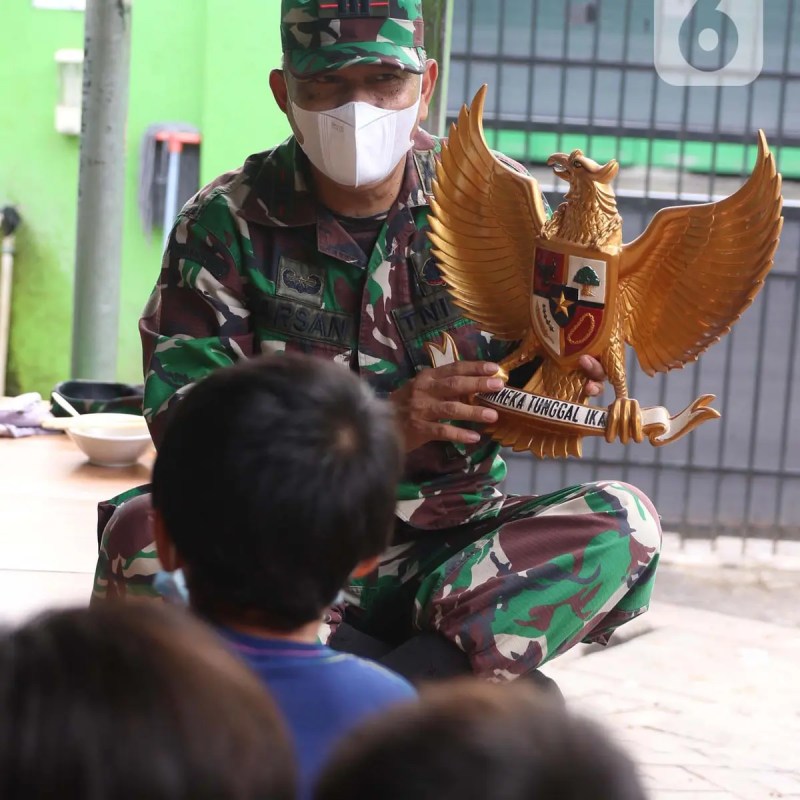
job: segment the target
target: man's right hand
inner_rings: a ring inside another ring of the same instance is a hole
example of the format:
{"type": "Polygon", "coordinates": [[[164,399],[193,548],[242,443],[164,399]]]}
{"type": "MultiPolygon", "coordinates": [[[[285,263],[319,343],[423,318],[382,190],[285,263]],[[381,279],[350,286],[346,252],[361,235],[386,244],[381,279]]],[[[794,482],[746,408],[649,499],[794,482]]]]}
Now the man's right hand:
{"type": "Polygon", "coordinates": [[[448,423],[458,421],[491,424],[498,420],[497,412],[487,408],[470,404],[470,398],[477,393],[497,392],[505,386],[502,379],[495,377],[500,369],[496,363],[460,361],[453,364],[436,368],[426,369],[389,397],[395,408],[400,428],[404,438],[406,452],[410,452],[432,441],[446,441],[467,444],[474,444],[481,440],[480,433],[448,423]]]}

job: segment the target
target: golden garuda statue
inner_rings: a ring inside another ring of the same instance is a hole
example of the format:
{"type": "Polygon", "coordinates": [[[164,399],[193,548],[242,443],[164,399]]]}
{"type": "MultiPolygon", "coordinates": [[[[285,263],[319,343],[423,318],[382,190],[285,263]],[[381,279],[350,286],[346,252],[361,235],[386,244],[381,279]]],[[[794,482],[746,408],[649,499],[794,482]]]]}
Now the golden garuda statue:
{"type": "MultiPolygon", "coordinates": [[[[430,220],[433,251],[455,303],[483,330],[500,339],[519,342],[518,348],[501,363],[502,375],[537,358],[544,361],[526,386],[477,397],[476,401],[499,410],[500,421],[488,430],[502,444],[548,457],[580,456],[582,436],[602,435],[607,441],[669,443],[719,413],[708,406],[714,395],[705,395],[673,418],[661,407],[643,409],[627,394],[625,344],[631,345],[647,375],[684,367],[727,333],[758,294],[772,265],[782,226],[781,179],[763,133],[759,132],[757,162],[751,177],[737,193],[720,202],[663,209],[655,215],[644,233],[630,244],[622,244],[622,223],[611,184],[620,169],[616,160],[601,166],[579,151],[551,156],[547,164],[570,186],[564,203],[548,218],[537,181],[502,162],[488,147],[483,132],[484,85],[469,109],[463,108],[439,163],[430,220]],[[586,353],[600,359],[616,397],[608,409],[590,405],[583,395],[584,377],[577,360],[586,353]]],[[[451,340],[429,347],[435,366],[458,357],[451,340]]]]}

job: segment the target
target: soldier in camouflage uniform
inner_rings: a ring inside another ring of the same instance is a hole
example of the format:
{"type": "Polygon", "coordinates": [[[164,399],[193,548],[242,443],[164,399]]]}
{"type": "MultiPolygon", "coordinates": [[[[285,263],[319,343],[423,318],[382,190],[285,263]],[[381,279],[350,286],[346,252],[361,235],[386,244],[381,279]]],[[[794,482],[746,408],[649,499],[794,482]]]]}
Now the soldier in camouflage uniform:
{"type": "MultiPolygon", "coordinates": [[[[270,83],[278,103],[288,114],[297,135],[272,150],[250,157],[241,169],[218,178],[184,207],[170,236],[159,281],[141,320],[146,381],[145,412],[157,443],[172,408],[188,386],[213,370],[261,353],[299,351],[339,362],[395,404],[408,449],[405,476],[398,489],[396,537],[375,575],[350,587],[352,617],[363,631],[399,642],[419,631],[436,632],[467,654],[474,672],[491,680],[508,680],[527,673],[580,641],[606,642],[614,629],[648,608],[661,541],[658,516],[649,500],[635,488],[613,480],[572,487],[545,497],[511,497],[499,488],[507,472],[497,444],[479,431],[495,412],[467,404],[471,394],[496,388],[495,366],[512,345],[494,340],[461,315],[449,299],[428,242],[429,201],[441,142],[415,126],[413,146],[381,183],[359,188],[337,184],[307,157],[298,141],[295,107],[323,111],[357,100],[385,109],[405,109],[421,92],[419,118],[423,120],[436,79],[436,63],[425,58],[420,0],[282,0],[284,71],[273,71],[270,83]],[[440,342],[445,332],[455,338],[462,362],[432,370],[425,343],[440,342]]],[[[159,569],[147,521],[150,502],[146,492],[134,491],[100,507],[101,550],[95,584],[95,599],[127,593],[152,594],[152,577],[159,569]]],[[[585,366],[590,377],[603,379],[592,359],[585,366]]],[[[198,487],[198,503],[215,482],[210,474],[208,487],[198,487]]],[[[601,390],[590,381],[588,394],[601,390]]]]}

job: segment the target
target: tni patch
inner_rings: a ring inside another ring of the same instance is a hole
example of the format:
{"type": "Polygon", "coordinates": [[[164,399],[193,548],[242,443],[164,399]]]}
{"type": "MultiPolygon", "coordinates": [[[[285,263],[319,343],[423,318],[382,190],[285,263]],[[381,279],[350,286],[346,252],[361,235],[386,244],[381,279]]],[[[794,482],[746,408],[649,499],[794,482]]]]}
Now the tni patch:
{"type": "Polygon", "coordinates": [[[440,291],[419,303],[398,308],[393,310],[396,324],[404,341],[408,344],[419,338],[450,327],[463,318],[462,314],[452,303],[447,292],[440,291]]]}

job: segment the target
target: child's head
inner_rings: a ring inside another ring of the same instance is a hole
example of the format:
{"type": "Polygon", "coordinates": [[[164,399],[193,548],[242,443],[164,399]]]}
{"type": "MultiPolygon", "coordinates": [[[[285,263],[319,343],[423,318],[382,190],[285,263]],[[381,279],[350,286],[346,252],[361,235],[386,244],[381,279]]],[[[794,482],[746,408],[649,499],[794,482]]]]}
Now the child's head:
{"type": "Polygon", "coordinates": [[[175,609],[159,605],[103,603],[94,608],[48,614],[0,637],[0,796],[6,800],[140,800],[210,800],[224,797],[233,800],[292,800],[294,793],[292,751],[277,711],[260,682],[204,626],[175,609]]]}
{"type": "Polygon", "coordinates": [[[486,800],[585,800],[590,797],[605,800],[645,800],[646,796],[633,763],[602,729],[587,720],[568,713],[523,679],[507,685],[494,685],[466,679],[449,685],[439,684],[423,693],[419,704],[398,708],[362,726],[336,751],[318,785],[315,800],[486,800]]]}
{"type": "Polygon", "coordinates": [[[366,569],[387,546],[393,527],[396,485],[402,463],[399,443],[390,410],[349,370],[325,360],[286,355],[251,361],[214,373],[189,391],[177,408],[165,434],[154,469],[153,490],[159,556],[167,569],[184,566],[193,608],[205,616],[221,622],[241,622],[280,631],[291,631],[318,620],[357,568],[366,569]]]}

